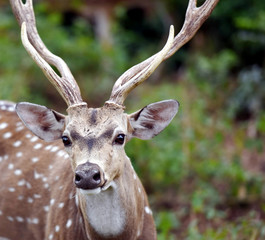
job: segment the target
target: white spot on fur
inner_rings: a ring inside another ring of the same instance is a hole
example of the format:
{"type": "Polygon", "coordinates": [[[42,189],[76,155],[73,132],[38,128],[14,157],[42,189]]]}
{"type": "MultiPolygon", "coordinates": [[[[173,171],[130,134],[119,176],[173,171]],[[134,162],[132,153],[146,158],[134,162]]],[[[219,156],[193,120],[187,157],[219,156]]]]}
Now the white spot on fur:
{"type": "Polygon", "coordinates": [[[42,146],[42,144],[41,143],[37,143],[34,147],[35,150],[36,148],[36,150],[41,148],[42,146]]]}
{"type": "Polygon", "coordinates": [[[72,220],[70,219],[69,218],[66,224],[66,228],[70,228],[72,224],[72,220]]]}
{"type": "Polygon", "coordinates": [[[64,203],[62,202],[63,203],[59,203],[58,206],[59,208],[63,208],[64,207],[64,203]]]}
{"type": "Polygon", "coordinates": [[[10,132],[6,132],[8,133],[3,134],[3,138],[6,139],[8,139],[12,137],[12,133],[10,132]]]}
{"type": "Polygon", "coordinates": [[[0,240],[11,240],[8,238],[4,237],[0,237],[0,240]]]}
{"type": "Polygon", "coordinates": [[[15,192],[16,191],[15,188],[8,188],[8,191],[11,192],[15,192]]]}
{"type": "Polygon", "coordinates": [[[53,238],[53,234],[50,234],[49,236],[49,240],[52,240],[53,238]]]}
{"type": "Polygon", "coordinates": [[[16,157],[18,157],[18,158],[23,156],[23,153],[22,152],[18,152],[17,154],[16,152],[16,157]]]}
{"type": "Polygon", "coordinates": [[[55,227],[55,232],[59,232],[60,231],[60,227],[61,226],[57,225],[55,227]]]}
{"type": "Polygon", "coordinates": [[[31,138],[33,136],[31,134],[27,133],[26,136],[26,138],[31,138]]]}
{"type": "Polygon", "coordinates": [[[52,147],[52,145],[49,145],[45,147],[45,150],[50,150],[52,147]]]}
{"type": "Polygon", "coordinates": [[[34,200],[32,198],[28,197],[27,202],[29,203],[33,203],[34,200]]]}
{"type": "Polygon", "coordinates": [[[56,154],[60,157],[64,156],[65,152],[62,150],[61,150],[56,154]]]}
{"type": "Polygon", "coordinates": [[[30,224],[38,224],[39,223],[39,219],[37,218],[27,218],[27,222],[30,224]]]}
{"type": "Polygon", "coordinates": [[[33,218],[32,221],[33,224],[38,224],[39,223],[39,219],[37,218],[33,218]]]}
{"type": "Polygon", "coordinates": [[[33,197],[36,199],[40,199],[41,197],[42,196],[38,194],[34,194],[33,197]]]}
{"type": "Polygon", "coordinates": [[[14,218],[10,216],[7,216],[7,219],[12,222],[14,221],[14,218]]]}
{"type": "Polygon", "coordinates": [[[7,216],[7,218],[10,222],[14,222],[14,218],[10,216],[7,216]]]}
{"type": "Polygon", "coordinates": [[[75,203],[77,207],[79,206],[79,202],[77,194],[75,196],[75,203]]]}
{"type": "Polygon", "coordinates": [[[137,237],[140,237],[141,232],[140,232],[139,228],[137,232],[137,237]]]}
{"type": "Polygon", "coordinates": [[[51,207],[55,202],[55,199],[51,199],[50,202],[51,207]]]}
{"type": "Polygon", "coordinates": [[[24,128],[24,126],[19,126],[14,130],[17,132],[22,131],[24,128]]]}
{"type": "Polygon", "coordinates": [[[22,174],[22,171],[19,169],[18,169],[14,171],[14,174],[18,176],[22,174]]]}
{"type": "Polygon", "coordinates": [[[44,211],[48,212],[49,210],[49,206],[44,206],[43,209],[44,207],[44,211]]]}
{"type": "Polygon", "coordinates": [[[15,110],[15,107],[13,106],[8,106],[7,109],[7,111],[12,112],[16,111],[15,110]]]}
{"type": "Polygon", "coordinates": [[[56,152],[59,148],[58,146],[53,146],[55,147],[52,147],[50,151],[52,152],[56,152]]]}
{"type": "Polygon", "coordinates": [[[18,122],[16,123],[16,127],[15,131],[18,132],[23,130],[24,128],[23,124],[21,123],[23,122],[18,122]]]}
{"type": "Polygon", "coordinates": [[[152,215],[152,213],[151,209],[147,206],[145,206],[145,210],[146,214],[152,215]]]}
{"type": "Polygon", "coordinates": [[[39,161],[39,158],[38,157],[34,157],[30,160],[34,163],[35,163],[39,161]]]}
{"type": "Polygon", "coordinates": [[[5,129],[8,125],[8,124],[4,122],[5,123],[1,123],[0,126],[0,130],[5,129]]]}
{"type": "Polygon", "coordinates": [[[24,186],[26,183],[27,182],[23,179],[19,181],[18,181],[17,185],[20,186],[24,186]]]}
{"type": "Polygon", "coordinates": [[[75,194],[72,192],[70,192],[69,197],[70,200],[74,198],[75,194]]]}
{"type": "Polygon", "coordinates": [[[19,222],[24,222],[24,219],[22,217],[18,216],[17,215],[16,220],[19,222]]]}
{"type": "Polygon", "coordinates": [[[32,142],[36,142],[39,138],[37,136],[33,136],[30,140],[32,142]]]}
{"type": "Polygon", "coordinates": [[[14,142],[13,146],[16,147],[17,147],[21,146],[22,142],[18,140],[19,141],[14,142]]]}
{"type": "Polygon", "coordinates": [[[26,187],[29,189],[33,188],[32,187],[30,183],[28,182],[26,182],[26,187]]]}
{"type": "Polygon", "coordinates": [[[14,169],[14,164],[10,163],[8,166],[9,171],[10,170],[14,169]]]}
{"type": "Polygon", "coordinates": [[[38,173],[35,169],[34,171],[34,178],[37,179],[44,177],[43,176],[43,174],[38,173]]]}
{"type": "Polygon", "coordinates": [[[20,197],[19,195],[17,199],[21,201],[24,199],[24,196],[20,195],[20,197]]]}
{"type": "Polygon", "coordinates": [[[22,126],[23,124],[23,123],[19,121],[19,122],[16,123],[16,126],[22,126]]]}

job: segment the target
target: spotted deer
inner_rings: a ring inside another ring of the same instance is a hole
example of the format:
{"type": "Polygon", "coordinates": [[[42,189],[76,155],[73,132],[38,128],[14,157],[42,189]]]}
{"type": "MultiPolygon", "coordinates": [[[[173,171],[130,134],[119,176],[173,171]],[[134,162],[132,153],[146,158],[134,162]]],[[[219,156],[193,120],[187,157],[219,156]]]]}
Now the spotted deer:
{"type": "Polygon", "coordinates": [[[213,10],[218,0],[206,0],[200,7],[196,7],[196,0],[189,0],[184,26],[175,38],[172,25],[167,42],[161,51],[139,64],[126,71],[115,83],[108,101],[100,108],[89,108],[83,100],[78,86],[65,62],[47,49],[38,34],[31,0],[11,0],[12,9],[21,27],[21,36],[24,47],[39,66],[64,99],[68,107],[66,116],[43,106],[24,102],[16,104],[5,101],[0,102],[0,167],[1,171],[0,180],[0,240],[32,239],[43,240],[61,239],[96,240],[106,239],[127,240],[151,240],[156,239],[156,229],[145,191],[124,150],[124,144],[134,137],[146,140],[155,136],[167,126],[178,111],[179,103],[175,100],[169,100],[153,103],[132,114],[125,114],[124,100],[131,90],[148,78],[161,62],[173,55],[181,46],[191,39],[213,10]],[[54,71],[51,65],[55,66],[58,70],[59,74],[54,71]]]}

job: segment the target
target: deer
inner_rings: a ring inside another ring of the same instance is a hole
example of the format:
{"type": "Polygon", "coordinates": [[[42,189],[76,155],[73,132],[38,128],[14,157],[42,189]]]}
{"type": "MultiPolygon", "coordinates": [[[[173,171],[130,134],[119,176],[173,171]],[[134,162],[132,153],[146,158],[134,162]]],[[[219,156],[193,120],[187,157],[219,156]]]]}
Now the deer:
{"type": "Polygon", "coordinates": [[[25,102],[15,103],[7,101],[0,101],[0,182],[0,240],[32,239],[41,240],[77,239],[82,240],[152,240],[157,239],[155,223],[145,190],[133,167],[131,162],[124,149],[125,144],[132,138],[147,140],[159,134],[171,121],[179,110],[179,102],[173,99],[152,103],[133,113],[127,114],[125,110],[124,102],[129,93],[148,78],[162,62],[170,57],[181,47],[192,38],[216,6],[218,0],[206,0],[201,6],[197,7],[196,0],[189,0],[185,19],[182,29],[175,37],[173,25],[170,29],[168,39],[162,50],[140,63],[132,67],[120,76],[112,88],[110,97],[101,108],[91,108],[82,99],[80,90],[65,61],[48,50],[38,34],[32,0],[10,0],[13,12],[21,28],[21,39],[26,50],[56,89],[67,104],[66,115],[40,105],[25,102]],[[54,70],[52,66],[59,71],[54,70]]]}

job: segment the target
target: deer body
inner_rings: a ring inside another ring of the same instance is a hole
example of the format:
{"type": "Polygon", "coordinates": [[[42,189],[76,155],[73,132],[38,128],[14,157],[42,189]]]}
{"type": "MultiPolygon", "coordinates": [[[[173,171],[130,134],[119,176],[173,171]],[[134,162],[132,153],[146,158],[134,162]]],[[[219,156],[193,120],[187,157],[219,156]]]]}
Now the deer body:
{"type": "Polygon", "coordinates": [[[126,71],[114,84],[109,100],[100,108],[88,108],[86,103],[82,99],[80,90],[69,69],[63,60],[49,51],[40,38],[36,26],[32,0],[10,0],[13,11],[21,27],[21,34],[22,42],[29,54],[39,66],[64,99],[68,107],[66,116],[40,105],[29,103],[20,103],[0,102],[0,240],[16,240],[21,239],[44,240],[141,240],[156,240],[156,232],[154,222],[145,191],[132,166],[130,160],[126,155],[124,147],[127,142],[134,137],[146,140],[151,139],[162,131],[171,121],[178,111],[179,103],[175,100],[167,100],[150,104],[132,114],[125,114],[123,103],[130,91],[149,77],[162,61],[169,57],[191,38],[210,14],[218,0],[207,0],[200,7],[196,7],[196,0],[190,0],[183,27],[178,35],[174,38],[174,29],[171,25],[167,43],[161,51],[139,64],[126,71]],[[56,73],[50,65],[54,66],[60,74],[56,73]]]}
{"type": "Polygon", "coordinates": [[[68,157],[64,152],[61,142],[51,144],[41,141],[25,128],[15,112],[14,113],[15,105],[11,104],[1,103],[0,108],[9,110],[0,110],[0,124],[2,127],[0,131],[0,160],[1,182],[6,184],[1,184],[0,191],[0,239],[38,239],[85,239],[82,216],[75,202],[76,193],[73,187],[73,175],[68,157]],[[8,139],[3,137],[7,133],[13,133],[8,139]],[[28,149],[31,151],[24,151],[28,149]]]}

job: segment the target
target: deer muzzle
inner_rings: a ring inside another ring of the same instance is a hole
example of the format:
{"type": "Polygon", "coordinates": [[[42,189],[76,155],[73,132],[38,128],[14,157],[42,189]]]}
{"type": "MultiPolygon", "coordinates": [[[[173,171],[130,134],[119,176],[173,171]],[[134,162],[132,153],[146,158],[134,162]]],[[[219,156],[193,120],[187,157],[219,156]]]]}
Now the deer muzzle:
{"type": "Polygon", "coordinates": [[[88,162],[85,163],[78,166],[77,167],[75,173],[75,177],[74,181],[77,188],[84,190],[93,190],[99,188],[103,186],[105,182],[104,178],[104,174],[100,167],[96,164],[88,162]]]}

